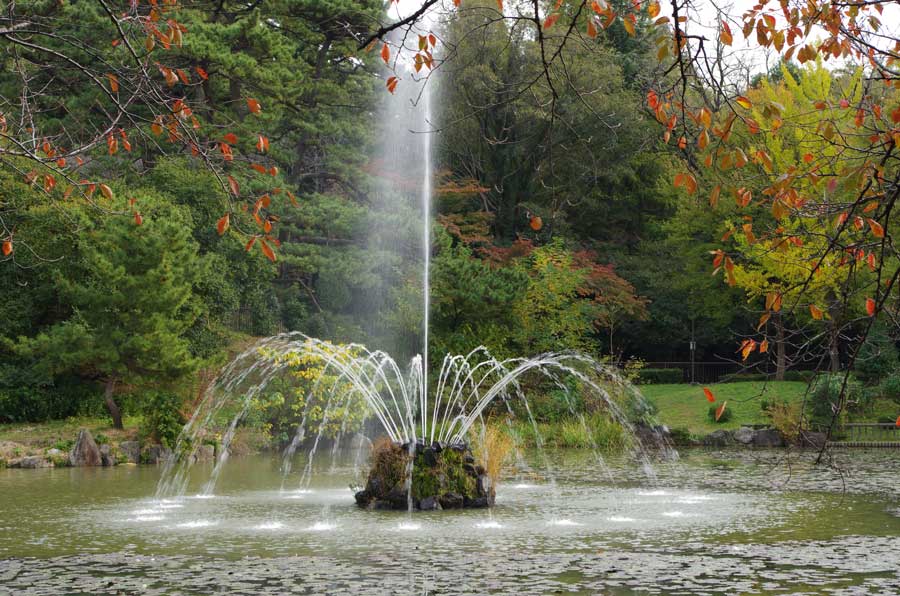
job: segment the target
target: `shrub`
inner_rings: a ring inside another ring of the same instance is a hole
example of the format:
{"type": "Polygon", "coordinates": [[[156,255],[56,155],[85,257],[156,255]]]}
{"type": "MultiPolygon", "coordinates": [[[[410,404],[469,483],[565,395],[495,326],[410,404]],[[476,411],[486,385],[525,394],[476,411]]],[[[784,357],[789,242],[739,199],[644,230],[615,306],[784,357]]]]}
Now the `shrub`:
{"type": "Polygon", "coordinates": [[[711,405],[708,410],[708,417],[710,421],[715,423],[722,424],[727,422],[731,420],[733,415],[733,410],[726,407],[722,413],[718,420],[716,420],[716,412],[720,405],[711,405]]]}
{"type": "Polygon", "coordinates": [[[889,378],[898,365],[898,351],[884,324],[876,324],[861,347],[854,365],[854,372],[866,385],[873,385],[885,378],[889,378]]]}
{"type": "Polygon", "coordinates": [[[784,372],[784,381],[806,382],[808,383],[814,379],[816,375],[816,371],[806,370],[801,371],[795,370],[789,370],[784,372]]]}
{"type": "Polygon", "coordinates": [[[878,386],[878,395],[883,398],[889,399],[900,404],[900,370],[895,370],[884,378],[878,386]]]}
{"type": "Polygon", "coordinates": [[[684,382],[684,378],[683,371],[678,368],[668,368],[664,369],[656,368],[642,368],[638,374],[637,380],[639,384],[679,384],[684,382]]]}
{"type": "Polygon", "coordinates": [[[802,407],[802,403],[798,401],[793,403],[779,402],[772,403],[765,410],[765,414],[770,420],[773,427],[780,432],[783,437],[789,442],[796,442],[801,429],[802,407]]]}
{"type": "Polygon", "coordinates": [[[186,419],[181,410],[183,404],[181,398],[170,392],[153,390],[145,393],[143,407],[143,422],[140,429],[142,435],[167,447],[172,448],[185,423],[186,419]]]}
{"type": "MultiPolygon", "coordinates": [[[[819,431],[827,429],[831,426],[836,410],[839,406],[841,390],[845,381],[845,375],[838,373],[820,374],[814,379],[812,389],[807,404],[806,415],[811,429],[819,431]]],[[[862,396],[860,383],[851,376],[846,382],[845,405],[851,406],[857,403],[862,396]]],[[[838,427],[845,421],[847,407],[838,416],[837,423],[838,427]]]]}

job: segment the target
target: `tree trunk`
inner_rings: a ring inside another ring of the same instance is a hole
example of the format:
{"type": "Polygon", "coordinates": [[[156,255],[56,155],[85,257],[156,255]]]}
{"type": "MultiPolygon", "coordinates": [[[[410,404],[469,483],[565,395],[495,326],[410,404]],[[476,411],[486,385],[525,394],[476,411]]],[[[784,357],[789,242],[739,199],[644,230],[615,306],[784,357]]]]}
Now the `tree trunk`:
{"type": "Polygon", "coordinates": [[[105,387],[105,404],[112,419],[114,428],[119,429],[123,429],[122,415],[120,409],[114,400],[113,395],[116,380],[108,379],[105,387]]]}
{"type": "Polygon", "coordinates": [[[786,369],[786,346],[784,324],[783,318],[780,313],[776,313],[776,317],[775,322],[776,326],[776,380],[783,381],[786,369]]]}

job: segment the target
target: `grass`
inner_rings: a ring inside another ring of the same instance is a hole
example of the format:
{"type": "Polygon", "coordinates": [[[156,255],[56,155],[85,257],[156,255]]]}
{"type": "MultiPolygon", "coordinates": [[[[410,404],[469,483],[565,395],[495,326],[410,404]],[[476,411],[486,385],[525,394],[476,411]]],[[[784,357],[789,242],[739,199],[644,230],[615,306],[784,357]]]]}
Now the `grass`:
{"type": "Polygon", "coordinates": [[[123,421],[125,429],[121,430],[113,429],[110,418],[74,417],[62,420],[54,420],[36,423],[20,423],[0,424],[0,443],[7,442],[14,442],[20,445],[29,452],[35,452],[51,448],[69,441],[74,441],[77,437],[79,430],[83,428],[88,429],[95,438],[99,436],[105,437],[114,442],[119,442],[136,438],[141,419],[137,417],[126,416],[123,421]]]}
{"type": "Polygon", "coordinates": [[[763,414],[760,405],[763,399],[791,403],[803,399],[807,386],[806,382],[783,381],[770,381],[768,382],[740,382],[719,384],[708,386],[715,396],[717,405],[727,401],[727,408],[731,410],[733,415],[730,421],[721,424],[712,422],[708,417],[709,402],[705,398],[702,386],[682,384],[665,384],[640,386],[641,391],[647,400],[653,403],[658,410],[657,417],[660,423],[675,429],[685,429],[696,435],[704,435],[719,429],[734,429],[747,425],[770,423],[763,414]]]}

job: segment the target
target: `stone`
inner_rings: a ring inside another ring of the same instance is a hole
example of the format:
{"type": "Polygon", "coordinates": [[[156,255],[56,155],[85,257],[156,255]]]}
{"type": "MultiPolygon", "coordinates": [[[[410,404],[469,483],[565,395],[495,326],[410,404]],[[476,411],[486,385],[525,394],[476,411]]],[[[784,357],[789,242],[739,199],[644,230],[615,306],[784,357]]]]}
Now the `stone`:
{"type": "Polygon", "coordinates": [[[53,467],[53,463],[41,456],[26,456],[8,461],[9,468],[35,469],[40,468],[53,467]]]}
{"type": "Polygon", "coordinates": [[[423,511],[441,510],[443,508],[437,498],[438,497],[430,496],[422,499],[419,503],[418,508],[423,511]]]}
{"type": "Polygon", "coordinates": [[[761,429],[755,433],[753,442],[752,444],[757,447],[782,447],[784,443],[783,437],[779,431],[775,429],[761,429]]]}
{"type": "Polygon", "coordinates": [[[464,504],[463,496],[457,493],[450,492],[443,495],[439,498],[440,505],[444,509],[453,509],[462,508],[464,504]]]}
{"type": "Polygon", "coordinates": [[[754,440],[756,432],[754,429],[747,427],[742,427],[734,431],[733,436],[734,440],[738,443],[742,444],[747,445],[751,444],[754,440]]]}
{"type": "Polygon", "coordinates": [[[155,445],[151,445],[144,450],[143,458],[147,463],[156,464],[165,462],[172,454],[171,450],[161,445],[157,444],[155,445]]]}
{"type": "Polygon", "coordinates": [[[801,447],[815,449],[822,449],[827,441],[827,434],[823,432],[816,432],[803,430],[800,434],[799,441],[801,447]]]}
{"type": "Polygon", "coordinates": [[[102,459],[100,451],[90,432],[86,429],[80,429],[75,445],[70,453],[69,459],[72,466],[98,466],[102,465],[102,459]]]}
{"type": "Polygon", "coordinates": [[[429,467],[433,467],[437,465],[437,456],[435,451],[430,447],[423,449],[423,463],[429,467]]]}
{"type": "Polygon", "coordinates": [[[477,484],[476,486],[478,495],[490,495],[493,489],[491,477],[485,474],[482,474],[477,477],[477,484]]]}
{"type": "Polygon", "coordinates": [[[63,455],[63,453],[60,449],[56,448],[52,448],[47,451],[48,458],[49,457],[58,457],[63,455]]]}
{"type": "Polygon", "coordinates": [[[101,462],[102,466],[112,466],[117,465],[117,461],[115,456],[113,455],[111,446],[108,444],[104,444],[99,447],[101,458],[101,462]]]}
{"type": "Polygon", "coordinates": [[[734,444],[734,438],[732,432],[725,430],[717,430],[705,436],[701,441],[703,445],[708,446],[721,447],[734,444]]]}
{"type": "Polygon", "coordinates": [[[207,462],[215,460],[215,446],[210,444],[204,444],[199,447],[194,455],[194,462],[207,462]]]}
{"type": "Polygon", "coordinates": [[[141,444],[137,441],[125,441],[120,443],[118,447],[120,452],[121,452],[128,463],[137,464],[141,462],[141,444]]]}

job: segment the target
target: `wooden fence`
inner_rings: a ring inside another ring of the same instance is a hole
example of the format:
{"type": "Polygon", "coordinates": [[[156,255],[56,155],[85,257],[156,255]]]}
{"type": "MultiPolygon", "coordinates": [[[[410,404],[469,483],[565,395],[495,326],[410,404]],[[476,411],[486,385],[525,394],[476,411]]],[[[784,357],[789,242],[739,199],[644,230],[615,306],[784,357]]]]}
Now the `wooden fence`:
{"type": "Polygon", "coordinates": [[[838,429],[829,445],[838,448],[900,448],[900,428],[894,423],[847,423],[838,429]]]}

